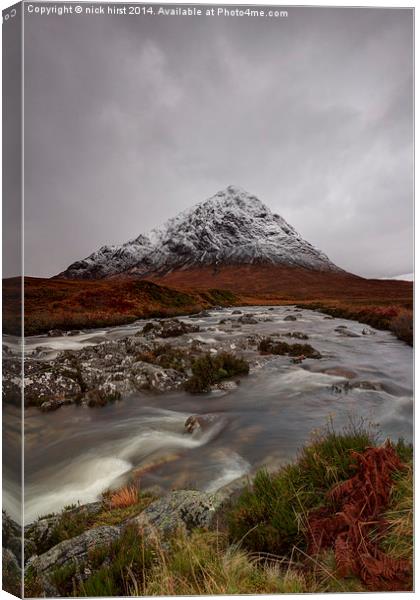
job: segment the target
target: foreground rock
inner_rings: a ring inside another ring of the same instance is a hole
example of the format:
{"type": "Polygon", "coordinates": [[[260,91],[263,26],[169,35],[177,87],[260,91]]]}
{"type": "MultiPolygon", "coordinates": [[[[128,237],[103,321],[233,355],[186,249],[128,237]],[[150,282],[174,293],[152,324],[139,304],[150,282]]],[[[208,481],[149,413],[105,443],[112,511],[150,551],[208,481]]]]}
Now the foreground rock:
{"type": "Polygon", "coordinates": [[[21,597],[21,584],[22,574],[21,569],[16,557],[10,549],[2,547],[2,586],[4,590],[16,596],[21,597]]]}
{"type": "Polygon", "coordinates": [[[28,561],[27,572],[32,572],[37,578],[41,584],[46,596],[57,596],[58,592],[50,577],[55,570],[66,566],[75,565],[82,567],[88,558],[89,552],[95,548],[107,545],[117,540],[121,534],[121,528],[114,526],[102,526],[85,531],[80,535],[71,539],[61,542],[42,555],[33,557],[28,561]]]}
{"type": "Polygon", "coordinates": [[[147,535],[158,535],[164,537],[177,530],[181,530],[187,533],[197,528],[216,528],[220,517],[220,510],[227,500],[226,494],[219,493],[208,493],[188,490],[186,491],[176,491],[152,503],[137,517],[132,521],[147,535]]]}
{"type": "MultiPolygon", "coordinates": [[[[26,579],[35,582],[36,586],[41,589],[46,596],[55,597],[61,595],[56,585],[58,571],[65,568],[67,573],[73,573],[78,581],[84,581],[92,573],[90,561],[93,551],[106,547],[121,539],[129,527],[138,529],[138,536],[142,535],[163,541],[168,535],[181,531],[187,534],[198,528],[210,529],[219,527],[222,522],[222,509],[228,500],[229,494],[209,493],[188,490],[174,492],[152,503],[136,517],[122,522],[118,525],[93,527],[70,539],[62,541],[40,555],[32,556],[26,565],[26,579]]],[[[28,535],[46,535],[53,530],[57,517],[42,519],[28,527],[28,535]]],[[[11,571],[16,570],[16,563],[11,553],[7,550],[6,558],[11,571]]],[[[77,508],[79,516],[81,511],[85,510],[87,517],[98,503],[77,508]]]]}
{"type": "Polygon", "coordinates": [[[14,595],[21,596],[21,572],[22,550],[22,546],[21,527],[3,511],[2,516],[2,577],[3,589],[14,595]]]}
{"type": "Polygon", "coordinates": [[[63,511],[63,513],[55,514],[38,519],[25,527],[25,541],[30,547],[30,552],[25,552],[25,556],[26,560],[35,554],[43,554],[56,544],[56,530],[64,514],[69,522],[71,519],[88,522],[88,519],[101,511],[103,507],[102,502],[99,501],[82,505],[63,511]]]}

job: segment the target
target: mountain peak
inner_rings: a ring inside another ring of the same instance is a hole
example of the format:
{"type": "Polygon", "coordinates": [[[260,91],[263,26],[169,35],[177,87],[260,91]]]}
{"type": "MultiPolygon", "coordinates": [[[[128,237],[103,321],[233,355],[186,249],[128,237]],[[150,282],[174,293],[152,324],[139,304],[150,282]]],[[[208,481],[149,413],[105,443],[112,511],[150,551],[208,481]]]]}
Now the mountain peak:
{"type": "Polygon", "coordinates": [[[230,185],[207,200],[192,207],[171,218],[163,225],[152,230],[149,235],[142,235],[120,246],[105,246],[88,257],[71,265],[61,276],[71,278],[99,278],[123,274],[142,277],[157,274],[164,274],[174,270],[208,265],[273,264],[324,271],[341,271],[325,255],[303,239],[283,218],[275,214],[255,196],[235,185],[230,185]]]}
{"type": "Polygon", "coordinates": [[[224,189],[220,191],[206,202],[210,202],[217,198],[226,199],[226,201],[233,201],[239,204],[243,203],[248,204],[255,204],[262,205],[262,202],[254,195],[248,192],[242,188],[238,186],[234,185],[230,185],[224,189]]]}

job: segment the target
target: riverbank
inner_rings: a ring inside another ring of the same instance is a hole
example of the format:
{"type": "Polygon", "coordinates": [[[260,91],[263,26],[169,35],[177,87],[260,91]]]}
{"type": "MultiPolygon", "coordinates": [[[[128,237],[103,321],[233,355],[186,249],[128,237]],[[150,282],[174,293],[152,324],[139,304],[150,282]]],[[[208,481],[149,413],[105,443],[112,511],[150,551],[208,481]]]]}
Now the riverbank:
{"type": "MultiPolygon", "coordinates": [[[[25,336],[38,335],[53,330],[64,331],[115,326],[131,323],[143,318],[163,318],[183,316],[220,306],[285,306],[299,304],[337,311],[335,315],[360,321],[382,329],[389,330],[408,343],[412,343],[413,283],[404,281],[369,280],[347,274],[331,274],[296,268],[286,268],[249,265],[245,267],[226,267],[217,270],[206,268],[177,272],[151,281],[127,278],[88,280],[48,279],[24,277],[25,310],[25,336]]],[[[20,307],[22,290],[20,278],[3,280],[3,332],[13,335],[21,335],[20,307]]]]}
{"type": "Polygon", "coordinates": [[[372,304],[360,302],[331,302],[308,302],[297,305],[299,307],[317,311],[332,316],[356,321],[361,323],[365,323],[377,329],[390,331],[399,339],[413,347],[413,313],[412,306],[409,302],[401,304],[393,304],[392,301],[386,303],[372,304]]]}
{"type": "Polygon", "coordinates": [[[261,470],[250,484],[232,494],[229,489],[211,494],[192,490],[173,492],[158,499],[134,482],[104,494],[100,501],[90,505],[69,507],[61,513],[49,515],[25,527],[26,551],[25,594],[32,597],[55,596],[164,595],[317,592],[412,590],[412,448],[403,443],[378,445],[372,432],[362,425],[337,433],[331,428],[314,438],[299,454],[295,462],[270,475],[261,470]],[[349,502],[353,507],[350,524],[341,517],[349,502]],[[354,531],[364,531],[364,552],[360,551],[360,540],[354,537],[354,531]],[[361,521],[370,525],[361,530],[361,521]]]}

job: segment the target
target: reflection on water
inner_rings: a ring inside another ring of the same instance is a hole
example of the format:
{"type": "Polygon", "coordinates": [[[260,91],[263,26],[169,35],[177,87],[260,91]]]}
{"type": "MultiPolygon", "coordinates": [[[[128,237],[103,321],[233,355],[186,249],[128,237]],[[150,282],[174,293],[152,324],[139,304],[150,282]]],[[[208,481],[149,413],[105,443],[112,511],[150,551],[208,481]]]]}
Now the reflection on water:
{"type": "MultiPolygon", "coordinates": [[[[93,501],[109,485],[118,485],[131,476],[141,477],[143,487],[154,486],[162,490],[189,487],[214,491],[263,465],[274,466],[292,458],[314,429],[322,427],[332,414],[336,429],[348,423],[349,417],[363,417],[379,424],[383,436],[404,437],[411,442],[412,434],[412,349],[386,332],[346,338],[334,330],[340,324],[361,335],[364,325],[339,319],[331,320],[318,313],[302,310],[297,322],[284,322],[291,309],[259,307],[243,310],[271,320],[245,326],[227,333],[218,329],[220,319],[229,315],[229,310],[211,312],[211,316],[197,320],[201,328],[199,337],[210,345],[215,338],[231,336],[233,342],[250,333],[282,333],[298,330],[308,334],[310,343],[324,355],[322,361],[308,360],[297,366],[286,357],[274,357],[252,371],[235,390],[195,396],[181,391],[158,395],[141,393],[99,409],[65,406],[53,413],[42,413],[34,409],[28,410],[25,418],[26,521],[32,521],[37,515],[60,509],[68,503],[93,501]],[[207,427],[191,435],[183,433],[185,420],[192,414],[213,415],[207,427]],[[341,385],[346,381],[340,370],[352,371],[353,381],[361,382],[360,386],[346,391],[341,385]]],[[[53,356],[58,350],[125,336],[137,332],[144,323],[76,336],[53,339],[44,336],[29,339],[26,352],[41,346],[46,355],[53,356]]]]}

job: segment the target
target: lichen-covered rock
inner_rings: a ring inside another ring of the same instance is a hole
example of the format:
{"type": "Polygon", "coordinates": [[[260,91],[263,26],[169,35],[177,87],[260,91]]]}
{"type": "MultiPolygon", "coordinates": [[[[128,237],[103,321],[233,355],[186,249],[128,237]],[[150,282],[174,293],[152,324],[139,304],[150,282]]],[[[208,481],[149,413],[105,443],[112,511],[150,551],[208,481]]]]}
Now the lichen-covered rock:
{"type": "Polygon", "coordinates": [[[165,369],[156,365],[140,361],[133,365],[131,372],[132,381],[137,389],[142,390],[149,390],[161,392],[169,391],[179,388],[187,379],[186,375],[174,369],[165,369]]]}
{"type": "Polygon", "coordinates": [[[37,360],[25,359],[25,366],[24,379],[22,379],[20,371],[21,367],[19,359],[10,359],[4,361],[3,382],[3,397],[6,402],[13,402],[16,398],[20,398],[22,383],[25,389],[25,405],[31,405],[40,406],[45,402],[49,401],[57,403],[66,398],[75,398],[80,395],[81,389],[80,384],[60,365],[54,362],[48,362],[37,360]]]}
{"type": "Polygon", "coordinates": [[[22,574],[20,566],[14,554],[10,549],[3,547],[2,550],[2,589],[15,596],[22,597],[22,583],[21,585],[22,574]]]}
{"type": "Polygon", "coordinates": [[[168,320],[158,321],[147,323],[144,327],[141,333],[149,337],[159,337],[163,338],[178,337],[185,334],[197,332],[200,330],[199,326],[184,322],[177,319],[170,319],[168,320]]]}
{"type": "Polygon", "coordinates": [[[252,315],[243,315],[238,318],[238,323],[245,324],[258,324],[258,320],[252,315]]]}
{"type": "Polygon", "coordinates": [[[187,533],[196,528],[216,528],[219,516],[219,512],[227,498],[225,494],[219,493],[210,493],[188,490],[186,491],[176,491],[152,503],[138,516],[131,520],[147,535],[153,535],[166,536],[178,530],[182,530],[187,533]]]}
{"type": "Polygon", "coordinates": [[[90,503],[70,508],[59,514],[55,514],[43,517],[29,524],[25,528],[25,540],[29,541],[34,545],[37,554],[43,553],[56,543],[56,529],[63,517],[68,518],[80,518],[85,520],[101,511],[103,507],[101,502],[90,503]]]}
{"type": "Polygon", "coordinates": [[[295,332],[291,332],[283,334],[286,337],[298,339],[303,340],[309,340],[308,335],[305,334],[305,333],[298,331],[293,331],[295,332]]]}
{"type": "Polygon", "coordinates": [[[82,565],[87,559],[90,552],[95,548],[110,544],[118,539],[121,534],[121,528],[114,526],[100,526],[86,531],[78,536],[62,542],[53,547],[42,555],[32,557],[28,562],[26,569],[36,576],[42,584],[46,596],[58,596],[57,590],[51,580],[51,576],[55,570],[59,568],[72,565],[82,565]]]}

